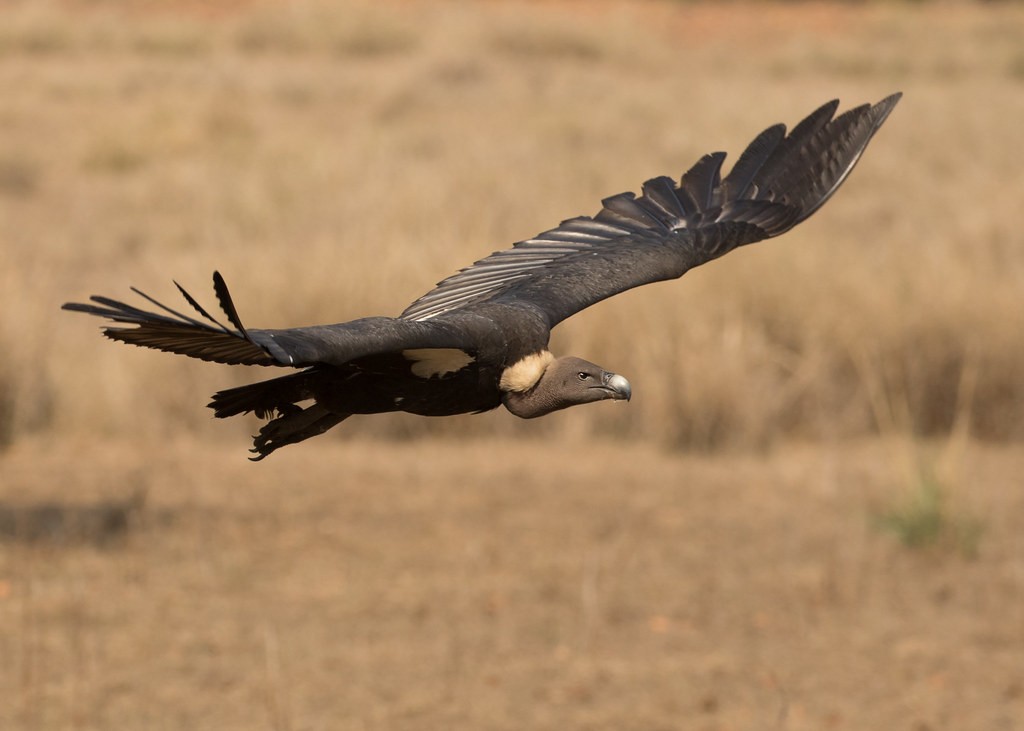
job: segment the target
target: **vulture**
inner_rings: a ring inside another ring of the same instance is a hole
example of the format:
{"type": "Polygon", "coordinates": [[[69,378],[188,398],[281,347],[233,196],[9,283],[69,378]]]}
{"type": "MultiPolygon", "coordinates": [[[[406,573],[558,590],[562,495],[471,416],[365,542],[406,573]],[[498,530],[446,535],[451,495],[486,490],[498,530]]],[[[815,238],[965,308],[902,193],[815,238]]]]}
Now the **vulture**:
{"type": "Polygon", "coordinates": [[[772,125],[754,138],[723,178],[724,152],[707,153],[677,181],[661,175],[643,183],[641,196],[626,192],[604,199],[597,215],[572,218],[551,229],[481,259],[445,279],[395,317],[367,317],[337,324],[281,329],[245,328],[221,274],[213,273],[213,288],[227,324],[221,323],[175,282],[193,313],[177,311],[133,287],[155,310],[148,310],[103,296],[90,296],[90,303],[66,303],[62,308],[108,319],[103,335],[114,340],[223,364],[273,366],[295,369],[294,373],[216,393],[209,405],[219,419],[252,412],[268,421],[254,437],[253,460],[260,460],[280,448],[326,432],[352,415],[401,411],[430,417],[483,412],[503,405],[514,415],[528,419],[587,402],[630,399],[631,387],[626,378],[578,357],[557,357],[548,350],[549,334],[558,323],[599,301],[643,284],[673,279],[736,248],[782,234],[816,212],[842,184],[901,97],[897,92],[876,104],[857,106],[837,116],[838,100],[823,105],[788,132],[784,124],[772,125]]]}

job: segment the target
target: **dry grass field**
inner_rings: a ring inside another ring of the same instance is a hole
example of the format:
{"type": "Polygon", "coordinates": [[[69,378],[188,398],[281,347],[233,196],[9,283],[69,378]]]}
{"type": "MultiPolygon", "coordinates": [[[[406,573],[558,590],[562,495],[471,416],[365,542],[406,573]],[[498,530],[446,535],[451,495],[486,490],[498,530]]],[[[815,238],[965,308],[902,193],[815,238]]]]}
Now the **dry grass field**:
{"type": "Polygon", "coordinates": [[[1024,23],[1024,7],[1015,4],[554,2],[256,3],[19,0],[0,5],[0,584],[0,729],[908,729],[1024,729],[1024,23]],[[107,343],[90,320],[58,309],[94,293],[129,297],[128,285],[171,299],[174,278],[209,303],[211,270],[224,272],[246,323],[272,328],[395,313],[453,270],[660,174],[677,175],[711,149],[736,153],[770,122],[795,122],[823,101],[873,102],[898,89],[906,95],[848,183],[818,215],[782,239],[747,248],[673,282],[635,290],[588,310],[556,330],[552,349],[588,357],[631,378],[635,399],[522,422],[503,412],[440,421],[400,415],[349,420],[332,433],[253,465],[244,459],[256,421],[215,422],[203,407],[212,391],[265,376],[107,343]]]}

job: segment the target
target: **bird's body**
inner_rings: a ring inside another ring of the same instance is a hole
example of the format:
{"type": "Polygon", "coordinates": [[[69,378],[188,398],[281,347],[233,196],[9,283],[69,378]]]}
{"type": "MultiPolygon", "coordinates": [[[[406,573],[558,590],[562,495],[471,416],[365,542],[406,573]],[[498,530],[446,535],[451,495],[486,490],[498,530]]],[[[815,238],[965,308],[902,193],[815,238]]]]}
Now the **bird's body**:
{"type": "Polygon", "coordinates": [[[280,447],[322,433],[351,415],[402,411],[431,417],[486,411],[503,404],[514,414],[527,419],[584,402],[630,398],[630,384],[622,377],[576,357],[556,358],[548,352],[549,331],[563,320],[594,303],[641,284],[672,279],[739,246],[781,234],[812,214],[836,191],[899,99],[898,93],[873,106],[863,105],[834,118],[837,102],[828,103],[787,133],[782,124],[768,128],[747,147],[725,179],[719,174],[725,153],[707,154],[676,183],[665,176],[646,181],[640,198],[628,193],[607,198],[597,216],[570,219],[553,229],[494,253],[439,283],[397,317],[372,317],[333,325],[277,330],[245,329],[220,274],[214,273],[214,289],[230,326],[221,325],[183,289],[179,290],[201,319],[177,312],[135,290],[163,312],[149,312],[106,297],[92,297],[93,304],[68,303],[64,307],[137,327],[106,327],[105,334],[113,339],[221,363],[293,367],[298,373],[219,392],[210,404],[219,418],[250,412],[270,420],[253,440],[258,460],[280,447]]]}

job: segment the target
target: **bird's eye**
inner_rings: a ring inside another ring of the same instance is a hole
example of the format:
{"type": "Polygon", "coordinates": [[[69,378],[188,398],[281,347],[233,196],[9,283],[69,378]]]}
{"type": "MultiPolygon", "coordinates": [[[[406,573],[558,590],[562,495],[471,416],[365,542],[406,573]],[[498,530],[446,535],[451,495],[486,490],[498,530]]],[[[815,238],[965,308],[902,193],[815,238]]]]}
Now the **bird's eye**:
{"type": "Polygon", "coordinates": [[[578,372],[577,377],[582,381],[589,379],[590,375],[585,372],[578,372]]]}

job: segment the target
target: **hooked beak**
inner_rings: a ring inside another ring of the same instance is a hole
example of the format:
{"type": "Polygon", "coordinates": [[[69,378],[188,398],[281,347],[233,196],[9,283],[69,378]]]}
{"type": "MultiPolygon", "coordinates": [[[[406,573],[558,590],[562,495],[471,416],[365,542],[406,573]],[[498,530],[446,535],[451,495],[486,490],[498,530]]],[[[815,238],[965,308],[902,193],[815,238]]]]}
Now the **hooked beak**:
{"type": "Polygon", "coordinates": [[[606,398],[617,400],[624,400],[629,401],[631,397],[631,386],[627,379],[620,375],[607,372],[603,374],[601,388],[606,394],[606,398]]]}

